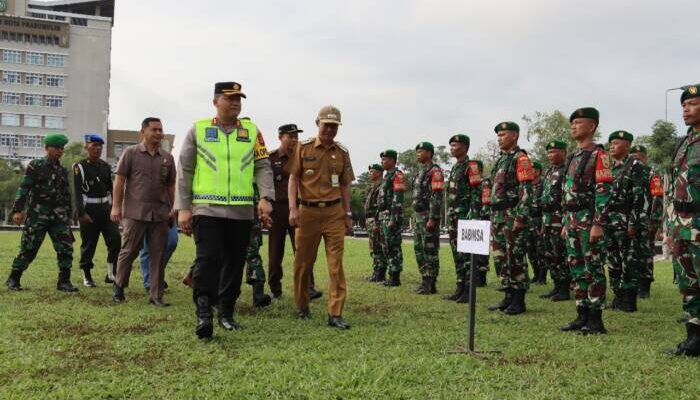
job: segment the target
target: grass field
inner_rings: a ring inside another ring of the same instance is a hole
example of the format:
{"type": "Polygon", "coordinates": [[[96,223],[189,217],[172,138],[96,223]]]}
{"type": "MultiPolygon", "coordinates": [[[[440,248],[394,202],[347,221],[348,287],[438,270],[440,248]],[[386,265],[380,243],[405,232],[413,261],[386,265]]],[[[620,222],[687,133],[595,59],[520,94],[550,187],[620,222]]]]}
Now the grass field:
{"type": "MultiPolygon", "coordinates": [[[[491,271],[488,288],[478,289],[476,348],[501,351],[482,359],[450,352],[466,342],[467,306],[441,300],[440,296],[453,289],[454,272],[447,247],[440,252],[442,269],[438,296],[419,296],[412,293],[419,279],[410,244],[404,244],[405,270],[402,287],[388,290],[363,280],[371,268],[365,240],[347,240],[345,266],[349,290],[344,316],[353,329],[343,332],[326,327],[325,292],[327,274],[322,251],[316,269],[317,284],[325,297],[312,303],[312,321],[295,321],[289,256],[285,261],[284,298],[263,311],[252,308],[250,287],[245,287],[237,308],[237,320],[247,328],[233,333],[215,329],[215,339],[209,342],[198,341],[193,334],[194,314],[190,290],[179,283],[193,256],[193,241],[183,236],[165,275],[170,286],[165,299],[173,305],[165,310],[149,306],[137,271],[133,274],[125,305],[113,305],[110,288],[100,281],[97,289],[82,288],[76,296],[55,291],[55,255],[48,240],[23,279],[24,293],[0,289],[0,399],[50,398],[229,399],[454,399],[478,398],[583,399],[627,398],[698,399],[700,388],[698,377],[699,360],[666,356],[663,351],[674,347],[684,336],[684,326],[674,321],[681,316],[680,297],[672,281],[670,263],[658,263],[651,299],[640,301],[638,313],[605,312],[608,335],[587,337],[559,332],[557,328],[575,315],[573,302],[553,303],[536,297],[550,287],[533,286],[527,297],[528,313],[512,317],[486,311],[487,305],[501,298],[491,271]]],[[[19,234],[3,232],[0,237],[4,282],[19,241],[19,234]]],[[[103,278],[104,247],[101,243],[97,254],[99,278],[103,278]]],[[[82,283],[81,274],[74,267],[73,284],[82,283]]]]}

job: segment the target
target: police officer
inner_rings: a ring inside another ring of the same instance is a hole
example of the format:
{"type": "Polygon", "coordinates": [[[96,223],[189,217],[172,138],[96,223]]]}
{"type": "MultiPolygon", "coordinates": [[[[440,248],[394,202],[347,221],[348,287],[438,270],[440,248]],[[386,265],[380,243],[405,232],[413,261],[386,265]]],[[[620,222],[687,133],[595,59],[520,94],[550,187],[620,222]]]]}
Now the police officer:
{"type": "Polygon", "coordinates": [[[406,188],[404,173],[396,167],[398,153],[394,150],[389,149],[380,153],[381,164],[385,172],[378,192],[377,206],[380,229],[380,239],[382,256],[388,271],[388,276],[382,285],[386,287],[396,287],[401,285],[400,276],[403,266],[402,239],[402,231],[404,219],[403,205],[406,188]]]}
{"type": "Polygon", "coordinates": [[[107,248],[107,273],[105,277],[105,283],[113,283],[117,258],[121,244],[121,237],[118,224],[110,220],[110,212],[112,200],[112,181],[110,165],[100,158],[104,141],[99,135],[89,134],[84,136],[88,157],[73,164],[74,195],[76,210],[80,225],[81,247],[80,266],[84,274],[83,286],[90,287],[96,286],[91,273],[93,266],[93,259],[100,233],[103,237],[107,248]]]}
{"type": "Polygon", "coordinates": [[[382,166],[378,164],[373,164],[368,167],[369,179],[369,184],[364,205],[366,228],[369,239],[369,247],[370,255],[373,261],[372,266],[372,274],[368,277],[368,281],[373,282],[384,282],[386,273],[386,263],[381,250],[380,235],[381,228],[378,217],[377,201],[381,183],[383,170],[382,166]]]}
{"type": "Polygon", "coordinates": [[[416,289],[416,294],[425,295],[437,293],[436,284],[439,270],[440,225],[442,206],[442,200],[444,188],[444,176],[440,167],[433,162],[434,152],[434,146],[429,142],[420,142],[415,149],[420,168],[413,181],[413,207],[415,220],[414,231],[414,250],[419,270],[422,277],[422,282],[416,289]]]}
{"type": "Polygon", "coordinates": [[[491,311],[499,310],[509,315],[520,314],[526,312],[525,295],[528,288],[529,280],[525,258],[527,247],[527,236],[526,232],[532,199],[532,182],[534,178],[534,171],[527,153],[518,146],[519,126],[514,122],[505,121],[495,126],[494,130],[497,135],[501,153],[491,173],[492,187],[491,191],[492,197],[491,203],[492,243],[494,263],[500,265],[500,274],[505,295],[502,301],[489,307],[491,311]]]}
{"type": "Polygon", "coordinates": [[[64,134],[48,134],[43,141],[45,146],[46,156],[29,162],[26,171],[16,195],[12,211],[12,220],[17,225],[24,223],[19,252],[13,261],[10,275],[6,282],[8,289],[18,291],[23,289],[20,282],[21,275],[35,258],[48,232],[57,255],[59,272],[57,286],[57,290],[65,292],[78,292],[70,281],[74,238],[70,228],[71,204],[67,170],[59,162],[68,139],[64,134]]]}
{"type": "Polygon", "coordinates": [[[177,193],[174,207],[178,212],[178,222],[182,231],[187,235],[194,234],[196,253],[192,272],[193,286],[193,299],[196,309],[197,321],[195,332],[199,338],[211,338],[213,331],[212,305],[218,305],[218,323],[224,330],[234,330],[242,328],[233,318],[235,302],[240,294],[245,258],[254,217],[254,181],[258,186],[261,198],[257,205],[262,224],[269,224],[274,194],[272,173],[264,140],[258,128],[250,119],[238,118],[241,110],[241,99],[246,97],[239,82],[220,82],[215,84],[213,104],[216,109],[216,116],[197,121],[185,137],[180,153],[177,178],[177,193]]]}

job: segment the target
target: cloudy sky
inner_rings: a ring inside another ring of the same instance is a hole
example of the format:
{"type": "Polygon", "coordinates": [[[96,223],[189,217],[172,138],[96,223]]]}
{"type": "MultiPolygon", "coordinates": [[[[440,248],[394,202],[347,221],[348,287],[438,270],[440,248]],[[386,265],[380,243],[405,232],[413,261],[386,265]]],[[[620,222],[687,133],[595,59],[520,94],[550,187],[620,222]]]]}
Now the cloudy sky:
{"type": "MultiPolygon", "coordinates": [[[[504,119],[520,122],[523,114],[560,109],[568,115],[575,107],[593,105],[601,110],[601,130],[606,133],[619,128],[646,135],[655,120],[664,118],[666,89],[700,81],[700,3],[696,0],[649,1],[641,0],[599,0],[577,1],[545,0],[512,1],[424,0],[386,1],[259,1],[203,0],[191,2],[119,0],[117,5],[113,35],[110,128],[137,129],[142,117],[152,114],[163,118],[166,131],[177,135],[176,147],[194,120],[215,115],[211,100],[215,81],[232,80],[240,82],[248,96],[242,115],[251,116],[264,133],[270,149],[277,146],[276,128],[292,121],[305,130],[301,137],[315,136],[315,115],[322,105],[331,103],[341,108],[344,124],[336,138],[349,147],[356,172],[377,159],[379,151],[388,148],[404,150],[425,139],[443,145],[453,133],[467,133],[472,139],[472,154],[493,137],[493,126],[504,119]]],[[[669,120],[681,126],[678,91],[669,94],[669,120]]]]}

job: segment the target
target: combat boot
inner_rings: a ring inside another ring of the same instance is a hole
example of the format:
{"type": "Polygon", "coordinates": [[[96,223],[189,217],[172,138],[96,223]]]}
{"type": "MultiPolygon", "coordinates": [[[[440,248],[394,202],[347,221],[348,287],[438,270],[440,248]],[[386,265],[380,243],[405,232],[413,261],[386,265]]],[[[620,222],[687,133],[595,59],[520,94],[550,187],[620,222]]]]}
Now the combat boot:
{"type": "Polygon", "coordinates": [[[547,282],[547,268],[543,267],[540,267],[538,281],[543,285],[545,285],[547,282]]]}
{"type": "Polygon", "coordinates": [[[488,307],[489,312],[490,311],[498,311],[496,310],[502,311],[506,309],[512,303],[513,299],[513,297],[514,289],[513,289],[506,287],[503,291],[505,292],[505,296],[503,300],[500,302],[492,305],[488,307]]]}
{"type": "Polygon", "coordinates": [[[487,275],[488,271],[477,271],[477,287],[486,287],[487,285],[487,275]]]}
{"type": "Polygon", "coordinates": [[[382,284],[383,286],[388,287],[396,287],[401,286],[400,276],[400,272],[389,272],[389,279],[385,280],[382,284]]]}
{"type": "Polygon", "coordinates": [[[96,287],[96,285],[91,275],[91,270],[87,268],[86,267],[83,271],[84,278],[83,279],[83,283],[85,287],[92,288],[96,287]]]}
{"type": "Polygon", "coordinates": [[[637,290],[631,288],[623,290],[624,296],[620,305],[619,306],[619,310],[626,312],[637,312],[637,290]]]}
{"type": "Polygon", "coordinates": [[[577,318],[574,320],[559,328],[562,332],[573,331],[578,331],[586,325],[588,321],[590,311],[589,308],[579,306],[576,307],[577,314],[577,318]]]}
{"type": "Polygon", "coordinates": [[[587,323],[580,330],[581,335],[588,335],[603,334],[607,333],[602,320],[602,310],[598,309],[599,310],[589,310],[589,317],[587,323]]]}
{"type": "Polygon", "coordinates": [[[617,289],[613,289],[614,297],[611,303],[610,308],[611,309],[619,309],[621,305],[624,294],[622,290],[623,289],[615,288],[617,289]]]}
{"type": "Polygon", "coordinates": [[[112,298],[115,303],[121,303],[125,301],[125,298],[124,289],[120,287],[115,283],[113,283],[113,294],[112,298]]]}
{"type": "Polygon", "coordinates": [[[558,284],[558,289],[556,293],[549,299],[552,301],[567,301],[571,299],[570,291],[569,286],[569,281],[559,281],[558,284]]]}
{"type": "Polygon", "coordinates": [[[79,290],[75,287],[74,287],[70,281],[70,269],[60,269],[57,284],[57,290],[65,292],[76,292],[79,290]]]}
{"type": "Polygon", "coordinates": [[[255,307],[261,308],[266,307],[270,305],[272,301],[271,297],[268,294],[264,293],[264,282],[256,282],[252,284],[253,290],[253,303],[255,307]]]}
{"type": "Polygon", "coordinates": [[[21,270],[12,269],[10,275],[6,281],[5,284],[8,289],[14,291],[19,291],[23,290],[23,289],[20,283],[22,272],[21,270]]]}
{"type": "Polygon", "coordinates": [[[196,299],[196,311],[197,321],[195,333],[200,339],[210,338],[213,333],[213,317],[209,299],[208,297],[201,296],[196,299]]]}
{"type": "Polygon", "coordinates": [[[450,295],[446,295],[442,297],[445,300],[453,301],[457,300],[461,296],[464,291],[465,286],[465,282],[462,280],[458,280],[456,283],[456,288],[454,293],[450,295]]]}
{"type": "Polygon", "coordinates": [[[437,277],[431,277],[430,280],[430,294],[436,294],[437,292],[436,286],[437,282],[437,277]]]}
{"type": "Polygon", "coordinates": [[[681,342],[674,353],[674,355],[683,355],[696,357],[700,356],[700,325],[690,323],[686,323],[687,339],[681,342]]]}
{"type": "Polygon", "coordinates": [[[650,290],[651,280],[649,279],[642,279],[640,280],[639,291],[639,298],[641,299],[645,299],[650,297],[650,290]]]}
{"type": "Polygon", "coordinates": [[[431,281],[430,277],[422,277],[422,282],[420,286],[416,289],[416,293],[422,295],[427,295],[431,294],[431,281]]]}
{"type": "Polygon", "coordinates": [[[458,303],[463,304],[469,303],[469,301],[470,283],[465,281],[464,283],[464,287],[459,297],[455,300],[457,304],[458,303]]]}
{"type": "Polygon", "coordinates": [[[550,298],[556,294],[560,289],[559,290],[560,283],[555,281],[554,284],[553,288],[550,291],[543,294],[538,297],[544,299],[550,298]]]}
{"type": "Polygon", "coordinates": [[[513,299],[507,308],[503,310],[504,313],[510,315],[517,315],[526,312],[526,308],[525,299],[526,289],[516,289],[513,295],[513,299]]]}
{"type": "Polygon", "coordinates": [[[372,282],[379,282],[384,281],[382,280],[384,279],[380,280],[380,271],[377,269],[375,269],[370,276],[367,277],[367,281],[372,282]]]}

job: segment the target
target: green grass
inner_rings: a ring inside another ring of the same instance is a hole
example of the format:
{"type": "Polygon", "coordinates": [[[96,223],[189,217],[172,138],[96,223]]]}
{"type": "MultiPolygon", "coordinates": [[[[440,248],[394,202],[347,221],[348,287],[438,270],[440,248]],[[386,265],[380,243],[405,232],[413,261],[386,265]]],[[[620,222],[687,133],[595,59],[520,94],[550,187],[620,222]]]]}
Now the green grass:
{"type": "MultiPolygon", "coordinates": [[[[512,317],[486,311],[486,305],[501,299],[491,271],[488,288],[478,289],[476,348],[501,351],[482,359],[450,352],[465,343],[467,306],[441,300],[441,295],[453,289],[454,272],[447,247],[441,249],[440,296],[417,296],[412,292],[419,279],[410,243],[404,245],[405,270],[402,287],[388,290],[363,280],[371,268],[365,240],[347,240],[345,266],[349,290],[344,316],[352,325],[350,332],[326,328],[326,296],[312,303],[312,321],[295,321],[291,282],[291,257],[285,259],[284,298],[263,311],[252,308],[250,287],[245,286],[237,307],[237,318],[247,329],[231,333],[216,329],[213,341],[201,342],[193,335],[194,313],[190,290],[178,282],[193,260],[193,241],[183,236],[165,275],[171,286],[165,297],[173,306],[163,310],[148,306],[138,271],[133,274],[125,305],[113,305],[110,288],[104,284],[89,290],[81,286],[77,296],[55,291],[55,255],[48,240],[23,278],[24,293],[0,289],[0,399],[51,398],[127,398],[364,399],[446,399],[491,398],[564,399],[644,398],[691,399],[698,398],[698,360],[666,356],[663,351],[674,347],[684,336],[684,327],[674,321],[681,315],[679,294],[673,284],[670,263],[657,263],[651,300],[641,300],[638,313],[605,312],[608,335],[589,337],[559,332],[557,327],[574,317],[574,302],[554,303],[536,297],[550,287],[534,286],[528,295],[528,314],[512,317]]],[[[0,236],[5,278],[19,241],[19,234],[3,232],[0,236]]],[[[317,286],[325,292],[327,275],[323,250],[316,266],[317,286]]],[[[97,276],[103,278],[104,245],[99,244],[97,276]]],[[[81,283],[80,273],[74,273],[73,283],[81,283]]]]}

